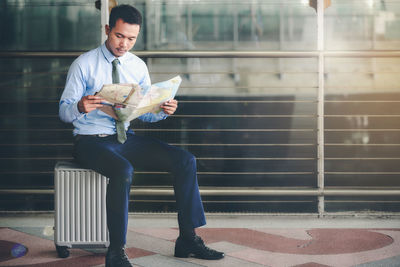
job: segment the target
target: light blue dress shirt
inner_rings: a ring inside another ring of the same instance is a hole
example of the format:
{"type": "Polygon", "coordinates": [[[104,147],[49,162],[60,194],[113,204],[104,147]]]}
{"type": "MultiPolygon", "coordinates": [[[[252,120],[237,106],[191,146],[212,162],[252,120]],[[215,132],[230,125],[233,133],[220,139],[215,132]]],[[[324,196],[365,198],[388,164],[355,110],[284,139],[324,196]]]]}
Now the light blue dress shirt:
{"type": "MultiPolygon", "coordinates": [[[[115,119],[102,111],[97,109],[87,113],[83,113],[79,112],[77,105],[81,98],[88,95],[93,95],[101,89],[103,85],[112,83],[112,62],[116,57],[106,48],[105,43],[97,48],[83,54],[76,59],[71,65],[67,76],[66,83],[59,105],[59,115],[62,121],[74,124],[73,135],[116,134],[115,123],[115,119]]],[[[123,56],[118,58],[120,62],[118,68],[120,79],[120,83],[134,83],[138,84],[143,88],[149,88],[151,81],[146,64],[139,58],[128,51],[123,56]]],[[[147,113],[138,118],[147,122],[155,122],[166,118],[167,116],[162,110],[159,114],[147,113]]],[[[127,121],[125,128],[130,127],[127,121]]]]}

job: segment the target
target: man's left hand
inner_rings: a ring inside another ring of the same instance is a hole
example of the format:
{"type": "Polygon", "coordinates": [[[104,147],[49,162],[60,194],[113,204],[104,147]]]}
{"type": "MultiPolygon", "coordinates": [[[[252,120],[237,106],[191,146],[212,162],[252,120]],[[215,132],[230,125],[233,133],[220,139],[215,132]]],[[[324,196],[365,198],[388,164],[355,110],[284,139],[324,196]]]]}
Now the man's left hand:
{"type": "Polygon", "coordinates": [[[170,115],[174,114],[178,106],[178,101],[174,99],[164,102],[161,106],[161,108],[165,114],[170,115]]]}

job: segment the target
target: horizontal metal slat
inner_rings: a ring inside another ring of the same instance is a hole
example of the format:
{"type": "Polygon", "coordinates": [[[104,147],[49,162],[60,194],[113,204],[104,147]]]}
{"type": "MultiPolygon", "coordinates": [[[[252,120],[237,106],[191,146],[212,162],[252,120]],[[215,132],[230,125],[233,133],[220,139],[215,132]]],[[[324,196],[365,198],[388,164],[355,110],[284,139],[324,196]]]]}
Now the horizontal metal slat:
{"type": "MultiPolygon", "coordinates": [[[[262,173],[267,172],[314,172],[316,169],[316,164],[315,159],[311,158],[299,159],[271,159],[267,160],[261,159],[251,159],[244,161],[243,159],[219,160],[215,158],[200,159],[197,159],[197,164],[199,173],[206,172],[225,173],[230,173],[234,172],[238,173],[257,172],[262,173]]],[[[68,157],[47,158],[36,158],[32,157],[28,158],[7,158],[0,159],[0,166],[1,170],[0,173],[10,173],[15,170],[20,171],[25,171],[30,172],[51,170],[57,161],[62,160],[73,160],[72,156],[68,157]]],[[[154,167],[150,169],[144,169],[140,171],[146,171],[153,172],[158,167],[154,167]]]]}
{"type": "MultiPolygon", "coordinates": [[[[199,58],[303,58],[318,57],[321,53],[326,57],[343,57],[347,58],[352,57],[368,58],[373,57],[400,57],[400,50],[363,50],[361,51],[135,51],[134,54],[140,57],[159,58],[186,58],[190,57],[199,58]]],[[[57,57],[61,58],[76,57],[87,51],[77,52],[34,52],[22,51],[14,52],[16,51],[8,52],[4,51],[0,53],[0,57],[7,58],[13,58],[17,57],[22,58],[34,58],[57,57]]]]}
{"type": "MultiPolygon", "coordinates": [[[[274,131],[254,132],[250,131],[232,132],[227,131],[221,132],[202,132],[198,131],[194,132],[186,132],[184,138],[180,135],[185,131],[180,131],[176,132],[172,131],[134,131],[139,135],[144,135],[160,139],[168,143],[177,143],[181,142],[188,143],[199,143],[204,142],[205,144],[218,143],[224,140],[230,144],[238,143],[239,144],[247,143],[251,145],[263,143],[273,145],[274,143],[283,145],[284,144],[290,145],[292,143],[296,145],[308,144],[316,142],[315,138],[316,132],[314,131],[306,131],[294,132],[297,134],[288,137],[289,132],[274,131]]],[[[45,143],[52,144],[69,141],[72,143],[73,139],[72,128],[71,129],[59,130],[48,130],[26,131],[4,130],[0,129],[0,144],[13,144],[24,143],[41,144],[45,143]]]]}
{"type": "MultiPolygon", "coordinates": [[[[292,145],[288,144],[284,145],[268,145],[242,145],[204,144],[200,145],[180,144],[172,144],[175,146],[181,147],[187,150],[193,154],[198,158],[213,158],[217,157],[236,158],[256,157],[265,158],[308,158],[315,157],[316,153],[316,145],[292,145]]],[[[44,144],[36,145],[8,144],[0,145],[0,158],[25,158],[48,157],[52,158],[57,157],[68,157],[72,155],[73,149],[73,144],[71,143],[66,145],[50,145],[44,144]]]]}
{"type": "MultiPolygon", "coordinates": [[[[267,189],[263,188],[243,188],[239,189],[229,188],[207,188],[209,189],[200,188],[200,193],[205,196],[249,196],[247,195],[256,196],[329,196],[400,196],[400,189],[323,189],[325,190],[317,189],[291,189],[271,188],[267,189]]],[[[158,195],[171,196],[175,194],[172,188],[159,189],[155,188],[132,188],[130,194],[133,195],[158,195]]],[[[32,190],[20,189],[0,189],[0,194],[54,194],[54,190],[48,189],[37,190],[31,189],[32,190]]]]}
{"type": "MultiPolygon", "coordinates": [[[[207,129],[220,128],[230,128],[234,127],[239,129],[258,128],[286,128],[290,127],[305,128],[316,128],[316,116],[311,115],[297,116],[274,116],[264,115],[260,116],[236,115],[230,116],[218,115],[211,117],[198,115],[193,117],[190,115],[181,117],[177,115],[153,124],[141,122],[131,122],[131,128],[136,130],[143,129],[156,129],[161,130],[172,128],[185,130],[187,128],[207,129]]],[[[36,117],[13,116],[11,115],[6,117],[0,115],[0,118],[4,118],[4,120],[0,120],[0,128],[18,131],[22,129],[41,129],[45,128],[52,129],[71,129],[71,125],[64,123],[57,117],[36,117]]]]}
{"type": "MultiPolygon", "coordinates": [[[[319,52],[295,51],[135,51],[134,54],[140,57],[163,58],[186,58],[190,57],[201,58],[282,58],[297,58],[318,57],[319,52]]],[[[42,52],[15,51],[9,52],[4,52],[0,52],[0,57],[7,58],[11,57],[12,58],[18,57],[23,58],[43,58],[48,57],[52,58],[57,57],[63,58],[76,57],[87,51],[77,52],[52,52],[48,51],[42,52]]]]}

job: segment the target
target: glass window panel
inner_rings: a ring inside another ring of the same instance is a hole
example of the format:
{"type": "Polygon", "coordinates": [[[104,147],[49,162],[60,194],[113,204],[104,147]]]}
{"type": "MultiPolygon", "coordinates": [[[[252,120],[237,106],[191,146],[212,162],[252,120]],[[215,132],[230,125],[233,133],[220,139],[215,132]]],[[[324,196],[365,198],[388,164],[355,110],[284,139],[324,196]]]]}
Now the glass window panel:
{"type": "Polygon", "coordinates": [[[325,37],[326,49],[331,50],[397,50],[400,46],[400,1],[363,0],[357,1],[339,0],[335,0],[325,12],[325,37]]]}
{"type": "Polygon", "coordinates": [[[311,50],[316,49],[316,13],[306,2],[298,0],[276,1],[240,1],[222,0],[209,2],[188,0],[179,2],[173,1],[164,1],[156,0],[147,6],[146,15],[148,28],[146,33],[147,49],[180,50],[301,50],[311,50]]]}
{"type": "Polygon", "coordinates": [[[16,101],[20,102],[29,101],[58,101],[60,97],[65,84],[66,75],[73,58],[3,58],[0,65],[0,91],[3,101],[16,101]]]}
{"type": "Polygon", "coordinates": [[[28,0],[2,0],[0,6],[0,20],[5,26],[0,34],[0,50],[23,51],[56,51],[87,50],[97,46],[100,42],[101,35],[100,28],[100,11],[95,8],[95,0],[85,1],[36,0],[38,1],[28,0]]]}
{"type": "Polygon", "coordinates": [[[325,58],[325,71],[326,75],[325,84],[325,91],[327,99],[331,99],[345,96],[348,97],[358,97],[359,100],[365,100],[366,96],[369,95],[376,100],[393,100],[393,95],[398,95],[400,92],[400,58],[396,57],[388,58],[325,58]]]}

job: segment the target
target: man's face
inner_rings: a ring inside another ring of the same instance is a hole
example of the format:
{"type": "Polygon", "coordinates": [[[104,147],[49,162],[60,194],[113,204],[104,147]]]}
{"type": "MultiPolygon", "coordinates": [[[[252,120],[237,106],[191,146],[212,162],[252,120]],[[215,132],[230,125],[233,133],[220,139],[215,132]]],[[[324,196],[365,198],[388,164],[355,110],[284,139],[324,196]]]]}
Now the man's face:
{"type": "Polygon", "coordinates": [[[140,30],[140,26],[136,24],[125,23],[122,19],[118,19],[114,27],[110,29],[109,25],[106,25],[106,34],[108,37],[106,41],[106,46],[111,53],[115,56],[118,57],[122,56],[132,48],[135,44],[140,30]]]}

